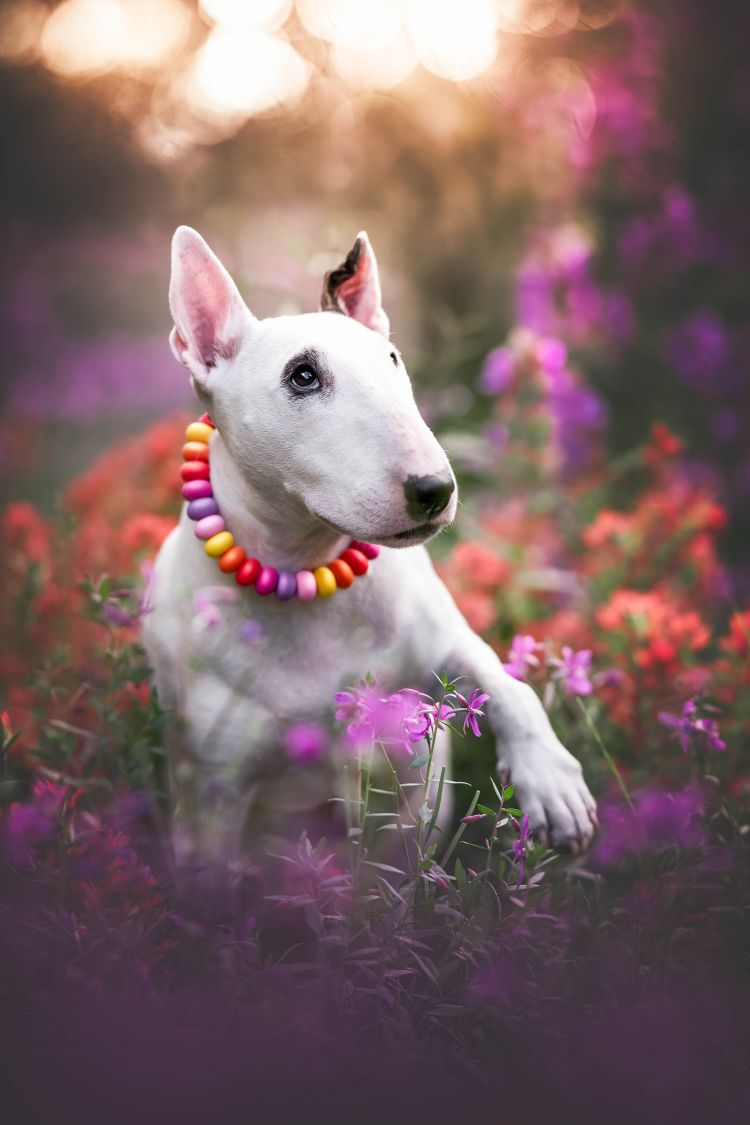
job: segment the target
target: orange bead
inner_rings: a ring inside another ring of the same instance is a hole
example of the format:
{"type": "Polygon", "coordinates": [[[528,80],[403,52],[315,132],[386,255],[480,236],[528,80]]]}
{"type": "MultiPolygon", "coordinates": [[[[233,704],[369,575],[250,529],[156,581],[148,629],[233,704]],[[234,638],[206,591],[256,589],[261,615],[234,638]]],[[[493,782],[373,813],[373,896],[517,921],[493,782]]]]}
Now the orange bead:
{"type": "Polygon", "coordinates": [[[346,562],[341,559],[337,559],[329,564],[329,568],[333,574],[336,581],[336,585],[340,588],[347,588],[351,586],[354,580],[354,574],[352,569],[346,562]]]}
{"type": "Polygon", "coordinates": [[[237,546],[233,546],[220,557],[219,564],[220,570],[225,573],[231,573],[237,570],[244,561],[246,556],[243,549],[237,546]]]}
{"type": "Polygon", "coordinates": [[[186,461],[196,460],[197,461],[209,461],[209,448],[207,444],[203,442],[188,442],[183,446],[182,453],[183,459],[186,461]]]}
{"type": "Polygon", "coordinates": [[[342,552],[340,559],[349,566],[355,575],[360,576],[365,574],[369,567],[369,561],[363,553],[353,548],[348,548],[342,552]]]}

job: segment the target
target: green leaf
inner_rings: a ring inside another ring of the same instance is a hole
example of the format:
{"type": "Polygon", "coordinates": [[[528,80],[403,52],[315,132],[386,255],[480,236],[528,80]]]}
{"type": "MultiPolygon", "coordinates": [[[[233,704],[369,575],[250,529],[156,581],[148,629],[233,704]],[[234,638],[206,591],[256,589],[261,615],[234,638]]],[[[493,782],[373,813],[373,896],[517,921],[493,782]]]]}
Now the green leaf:
{"type": "Polygon", "coordinates": [[[509,800],[514,794],[515,788],[514,784],[511,783],[503,787],[502,796],[503,800],[509,800]]]}

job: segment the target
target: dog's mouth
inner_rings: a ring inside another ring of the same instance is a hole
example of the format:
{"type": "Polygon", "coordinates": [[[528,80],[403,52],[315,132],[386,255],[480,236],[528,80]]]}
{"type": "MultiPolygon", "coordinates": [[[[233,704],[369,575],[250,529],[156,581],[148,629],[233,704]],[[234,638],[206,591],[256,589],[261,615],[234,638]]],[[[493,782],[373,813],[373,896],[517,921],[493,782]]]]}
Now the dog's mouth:
{"type": "Polygon", "coordinates": [[[438,521],[431,521],[387,537],[380,537],[375,540],[379,544],[387,546],[407,546],[425,542],[443,530],[445,524],[438,521]]]}
{"type": "Polygon", "coordinates": [[[404,547],[424,543],[436,535],[447,526],[444,521],[436,520],[430,521],[391,535],[356,533],[345,530],[317,512],[313,511],[314,516],[341,535],[347,535],[352,539],[370,542],[387,547],[404,547]]]}

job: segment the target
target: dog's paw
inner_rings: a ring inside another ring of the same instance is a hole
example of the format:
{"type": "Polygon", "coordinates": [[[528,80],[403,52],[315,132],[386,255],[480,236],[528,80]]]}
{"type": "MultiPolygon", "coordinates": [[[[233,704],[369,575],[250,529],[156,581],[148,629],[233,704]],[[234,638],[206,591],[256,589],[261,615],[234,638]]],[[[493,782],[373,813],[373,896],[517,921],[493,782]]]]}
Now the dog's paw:
{"type": "Polygon", "coordinates": [[[498,773],[503,780],[511,779],[515,788],[513,801],[528,815],[531,830],[540,842],[577,854],[588,847],[598,826],[596,803],[585,782],[581,765],[556,739],[551,743],[548,738],[546,745],[535,744],[517,750],[510,761],[506,758],[498,762],[498,773]]]}

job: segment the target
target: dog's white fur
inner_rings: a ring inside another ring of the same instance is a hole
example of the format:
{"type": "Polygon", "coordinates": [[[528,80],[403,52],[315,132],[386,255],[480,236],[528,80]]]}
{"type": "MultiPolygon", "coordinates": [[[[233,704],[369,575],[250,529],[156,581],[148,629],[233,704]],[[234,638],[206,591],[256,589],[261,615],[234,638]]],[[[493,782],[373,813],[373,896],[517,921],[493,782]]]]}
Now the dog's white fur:
{"type": "Polygon", "coordinates": [[[181,226],[174,236],[170,304],[175,327],[170,338],[174,353],[191,374],[194,390],[218,427],[211,441],[212,480],[221,510],[238,543],[265,563],[284,569],[314,568],[337,556],[351,537],[385,545],[366,576],[330,599],[284,602],[239,588],[206,555],[185,512],[160,551],[156,565],[153,609],[144,621],[144,637],[162,703],[176,713],[170,740],[170,766],[175,792],[175,841],[179,857],[218,862],[237,854],[248,809],[265,773],[278,761],[284,725],[330,713],[333,693],[370,672],[393,686],[434,687],[431,670],[442,671],[490,694],[487,716],[497,742],[499,770],[513,777],[517,798],[537,832],[548,832],[552,844],[578,849],[591,839],[596,807],[578,763],[558,741],[533,690],[508,675],[492,649],[472,631],[434,570],[422,542],[454,518],[456,496],[438,517],[425,525],[408,514],[403,487],[407,477],[450,473],[446,455],[418,412],[404,365],[388,340],[388,320],[382,309],[376,260],[365,233],[358,238],[359,255],[349,278],[331,293],[339,310],[255,320],[219,261],[196,231],[181,226]],[[312,356],[322,375],[322,390],[296,396],[288,382],[289,363],[297,356],[312,356]],[[195,598],[199,590],[224,588],[220,624],[205,630],[196,619],[195,598]],[[256,619],[260,634],[251,646],[242,640],[242,623],[256,619]]]}

